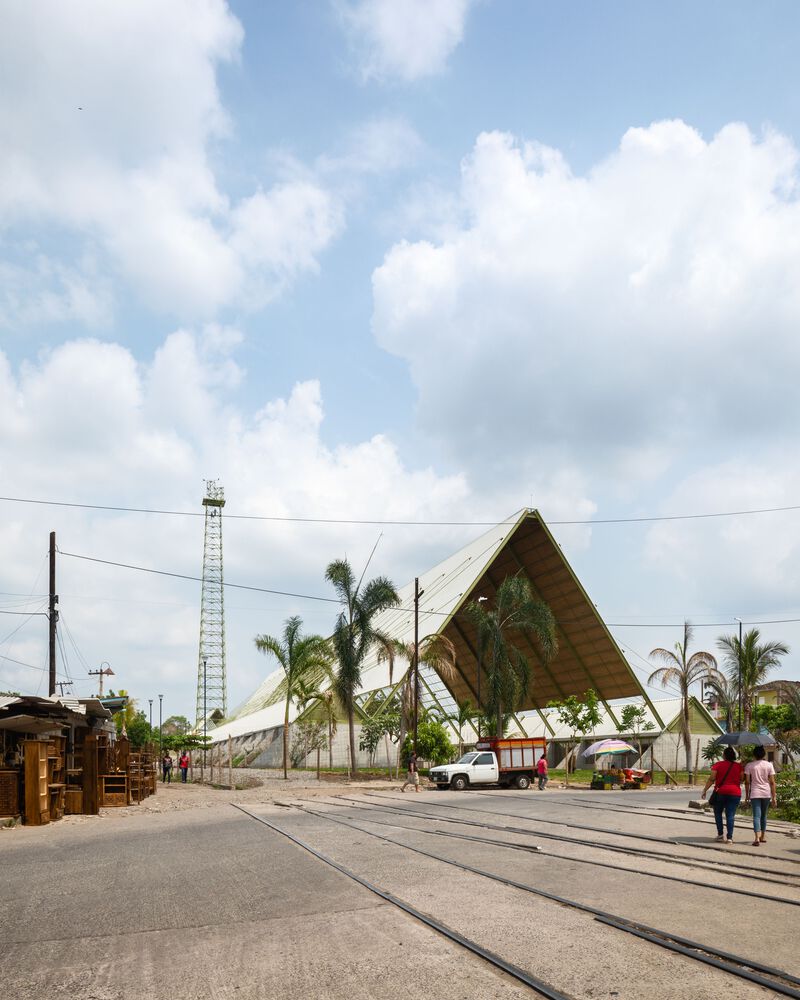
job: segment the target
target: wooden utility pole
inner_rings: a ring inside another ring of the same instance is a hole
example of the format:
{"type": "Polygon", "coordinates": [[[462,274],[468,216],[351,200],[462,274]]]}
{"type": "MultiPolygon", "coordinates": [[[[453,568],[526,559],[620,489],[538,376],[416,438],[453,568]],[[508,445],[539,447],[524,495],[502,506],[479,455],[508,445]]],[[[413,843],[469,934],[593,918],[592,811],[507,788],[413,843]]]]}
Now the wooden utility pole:
{"type": "Polygon", "coordinates": [[[56,693],[56,625],[58,614],[56,608],[58,597],[55,591],[56,581],[56,535],[54,531],[50,533],[49,556],[49,696],[53,697],[56,693]]]}
{"type": "Polygon", "coordinates": [[[415,578],[414,607],[414,638],[413,661],[412,667],[414,688],[413,693],[414,718],[413,749],[415,756],[417,753],[418,731],[418,718],[419,708],[418,704],[419,686],[419,637],[418,633],[419,619],[419,600],[420,596],[419,583],[419,578],[415,578]]]}

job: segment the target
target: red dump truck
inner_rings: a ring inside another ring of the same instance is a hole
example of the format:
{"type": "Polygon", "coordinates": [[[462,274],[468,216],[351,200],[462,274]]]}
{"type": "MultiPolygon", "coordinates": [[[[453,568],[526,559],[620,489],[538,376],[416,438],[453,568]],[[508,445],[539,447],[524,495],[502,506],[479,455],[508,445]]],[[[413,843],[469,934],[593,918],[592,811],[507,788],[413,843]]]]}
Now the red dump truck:
{"type": "Polygon", "coordinates": [[[475,749],[464,754],[457,762],[432,768],[429,773],[429,780],[439,789],[463,790],[473,785],[495,785],[528,789],[536,776],[537,761],[546,753],[546,741],[542,738],[514,738],[508,739],[484,738],[475,743],[475,749]]]}

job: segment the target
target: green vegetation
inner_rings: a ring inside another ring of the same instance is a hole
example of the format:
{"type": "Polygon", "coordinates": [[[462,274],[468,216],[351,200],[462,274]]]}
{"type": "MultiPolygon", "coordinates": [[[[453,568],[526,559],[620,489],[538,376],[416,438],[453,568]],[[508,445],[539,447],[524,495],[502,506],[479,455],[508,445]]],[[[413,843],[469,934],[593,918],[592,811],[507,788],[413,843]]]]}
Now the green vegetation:
{"type": "Polygon", "coordinates": [[[729,684],[733,686],[737,699],[741,696],[741,714],[736,723],[740,729],[749,730],[751,726],[756,687],[764,683],[769,672],[780,664],[781,657],[789,653],[789,646],[779,641],[760,643],[760,629],[754,628],[745,633],[741,641],[737,636],[721,636],[718,640],[718,647],[724,654],[727,667],[729,684]]]}
{"type": "Polygon", "coordinates": [[[503,737],[502,721],[504,713],[516,711],[530,687],[531,674],[528,656],[519,645],[524,641],[529,648],[536,648],[543,662],[547,663],[558,650],[554,617],[548,605],[534,598],[529,580],[521,576],[508,576],[496,590],[493,609],[486,607],[479,601],[470,602],[465,610],[477,628],[479,656],[487,679],[487,690],[482,700],[487,716],[493,719],[496,736],[503,737]]]}
{"type": "Polygon", "coordinates": [[[326,580],[332,584],[344,608],[337,617],[332,641],[338,668],[334,683],[334,689],[347,714],[352,772],[358,773],[355,740],[355,697],[361,682],[361,670],[365,657],[376,644],[388,649],[391,645],[391,639],[375,627],[374,620],[379,613],[399,603],[399,596],[393,584],[386,577],[377,577],[362,587],[360,579],[357,584],[348,560],[331,561],[326,570],[326,580]]]}
{"type": "Polygon", "coordinates": [[[302,620],[298,615],[285,620],[282,638],[279,639],[269,635],[260,635],[255,638],[255,645],[260,651],[275,657],[284,672],[286,680],[286,691],[283,736],[283,764],[284,778],[288,780],[289,734],[289,718],[291,702],[304,693],[303,684],[308,678],[309,672],[329,663],[331,659],[331,652],[327,641],[318,635],[302,636],[302,620]]]}
{"type": "Polygon", "coordinates": [[[779,818],[796,823],[800,822],[800,776],[797,771],[787,769],[776,775],[777,803],[777,814],[779,818]]]}
{"type": "Polygon", "coordinates": [[[655,725],[647,719],[645,707],[634,703],[630,703],[623,706],[620,717],[620,724],[617,731],[621,734],[631,734],[636,741],[640,763],[642,757],[641,734],[656,729],[655,725]]]}
{"type": "MultiPolygon", "coordinates": [[[[444,725],[440,722],[433,720],[418,723],[417,750],[419,758],[435,765],[447,763],[453,759],[454,749],[449,740],[448,733],[444,725]]],[[[413,749],[413,741],[411,733],[406,736],[402,749],[402,758],[405,765],[413,749]]]]}
{"type": "Polygon", "coordinates": [[[570,729],[571,736],[568,746],[565,781],[569,782],[570,763],[572,754],[579,740],[578,736],[582,739],[598,725],[600,721],[599,699],[595,691],[591,688],[586,691],[582,700],[575,696],[571,696],[559,701],[549,701],[548,706],[556,709],[559,721],[570,729]]]}
{"type": "Polygon", "coordinates": [[[721,676],[714,656],[706,651],[699,651],[689,655],[688,651],[693,635],[693,631],[689,621],[684,621],[684,642],[675,642],[674,652],[661,648],[655,648],[650,653],[650,659],[662,665],[649,675],[648,684],[659,682],[665,687],[672,685],[679,688],[681,700],[681,738],[685,749],[686,769],[691,777],[692,769],[692,746],[690,730],[689,703],[691,686],[700,681],[720,680],[721,676]]]}

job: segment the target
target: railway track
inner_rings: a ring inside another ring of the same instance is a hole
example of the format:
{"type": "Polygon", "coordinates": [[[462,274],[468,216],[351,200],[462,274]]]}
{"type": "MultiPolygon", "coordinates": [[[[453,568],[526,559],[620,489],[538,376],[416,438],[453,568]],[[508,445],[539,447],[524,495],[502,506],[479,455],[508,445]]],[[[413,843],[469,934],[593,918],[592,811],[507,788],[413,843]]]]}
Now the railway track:
{"type": "MultiPolygon", "coordinates": [[[[540,816],[524,816],[517,814],[500,812],[493,810],[488,815],[510,818],[515,820],[574,829],[587,832],[604,834],[617,838],[636,840],[673,846],[686,846],[695,850],[710,851],[718,855],[720,849],[712,844],[695,844],[685,845],[682,841],[671,838],[659,837],[648,834],[638,834],[606,828],[586,825],[563,820],[548,819],[540,816]]],[[[446,809],[472,812],[480,814],[489,811],[467,806],[458,806],[452,803],[430,802],[429,806],[435,809],[446,809]]],[[[402,801],[395,796],[378,794],[374,792],[364,792],[365,795],[385,801],[389,800],[398,802],[402,801]]],[[[789,865],[800,866],[800,860],[789,858],[781,858],[780,863],[789,865]]],[[[800,869],[790,872],[780,872],[791,877],[800,877],[800,869]]],[[[742,856],[742,852],[731,851],[727,848],[726,853],[742,856]]],[[[751,871],[752,865],[740,866],[751,871]]],[[[763,855],[764,860],[770,859],[768,855],[763,855]]]]}
{"type": "MultiPolygon", "coordinates": [[[[780,995],[800,1000],[800,979],[782,970],[659,929],[547,891],[402,842],[367,829],[358,823],[312,809],[303,803],[292,805],[298,810],[331,823],[350,828],[375,839],[458,869],[522,891],[592,916],[599,923],[632,935],[658,947],[681,955],[719,970],[734,978],[752,983],[780,995]]],[[[317,851],[283,828],[239,806],[234,807],[288,838],[326,863],[359,882],[388,901],[428,924],[515,977],[542,996],[565,997],[552,986],[537,980],[515,966],[510,966],[493,953],[485,953],[481,946],[467,940],[401,900],[317,851]]]]}
{"type": "MultiPolygon", "coordinates": [[[[688,867],[756,882],[786,886],[786,878],[772,878],[754,874],[749,868],[745,871],[731,870],[722,862],[707,862],[703,860],[687,858],[681,855],[602,844],[586,840],[537,831],[526,831],[525,835],[542,839],[571,844],[628,856],[641,857],[683,867],[688,867]]],[[[483,838],[468,838],[509,847],[514,846],[521,850],[534,851],[550,857],[616,870],[631,871],[627,867],[611,865],[604,861],[594,861],[548,852],[536,847],[483,838]]],[[[442,817],[441,822],[466,824],[506,832],[524,832],[520,829],[463,820],[455,820],[442,817]]],[[[649,872],[638,869],[637,874],[711,888],[724,888],[649,872]]],[[[371,805],[370,808],[404,816],[412,815],[411,810],[394,809],[371,805]]],[[[437,820],[439,817],[416,813],[422,818],[437,820]]],[[[792,872],[789,877],[796,878],[796,874],[792,872]]],[[[763,896],[768,899],[783,898],[763,896]]],[[[449,835],[442,831],[436,831],[444,835],[449,835]]],[[[745,868],[737,865],[736,869],[745,868]]]]}

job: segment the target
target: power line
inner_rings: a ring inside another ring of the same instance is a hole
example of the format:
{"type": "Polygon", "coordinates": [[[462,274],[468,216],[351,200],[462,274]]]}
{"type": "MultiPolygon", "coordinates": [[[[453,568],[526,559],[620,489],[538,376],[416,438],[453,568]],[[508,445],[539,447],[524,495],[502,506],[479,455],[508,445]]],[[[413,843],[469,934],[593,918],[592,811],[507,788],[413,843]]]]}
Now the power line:
{"type": "MultiPolygon", "coordinates": [[[[203,582],[200,577],[177,573],[62,551],[58,550],[60,555],[105,565],[195,582],[203,582]]],[[[223,586],[244,590],[311,601],[340,604],[339,599],[233,583],[226,581],[223,586]]],[[[663,629],[684,627],[684,622],[617,622],[603,621],[607,627],[624,628],[654,628],[663,629]]],[[[743,622],[747,625],[780,624],[800,622],[800,617],[743,622]]],[[[732,626],[732,621],[719,621],[693,624],[695,628],[722,628],[732,626]]],[[[579,620],[559,620],[560,625],[579,625],[592,624],[596,619],[587,618],[579,620]]],[[[420,610],[423,615],[451,616],[451,612],[425,608],[420,610]]],[[[398,606],[389,610],[403,613],[413,613],[413,607],[398,606]]]]}
{"type": "Polygon", "coordinates": [[[43,616],[48,617],[48,612],[36,612],[16,611],[12,611],[4,610],[0,609],[0,614],[11,615],[26,616],[30,617],[39,616],[43,616]]]}
{"type": "MultiPolygon", "coordinates": [[[[493,527],[503,522],[505,518],[493,521],[459,520],[419,521],[421,520],[335,518],[236,514],[226,513],[226,519],[261,521],[283,523],[294,523],[386,526],[457,527],[465,526],[484,527],[493,527]]],[[[652,515],[636,517],[554,520],[548,520],[546,524],[554,526],[566,526],[664,522],[732,517],[782,512],[792,512],[800,510],[800,504],[778,507],[668,515],[652,515]]],[[[203,512],[79,503],[26,498],[0,497],[2,502],[63,507],[77,509],[189,517],[204,517],[203,512]]]]}

